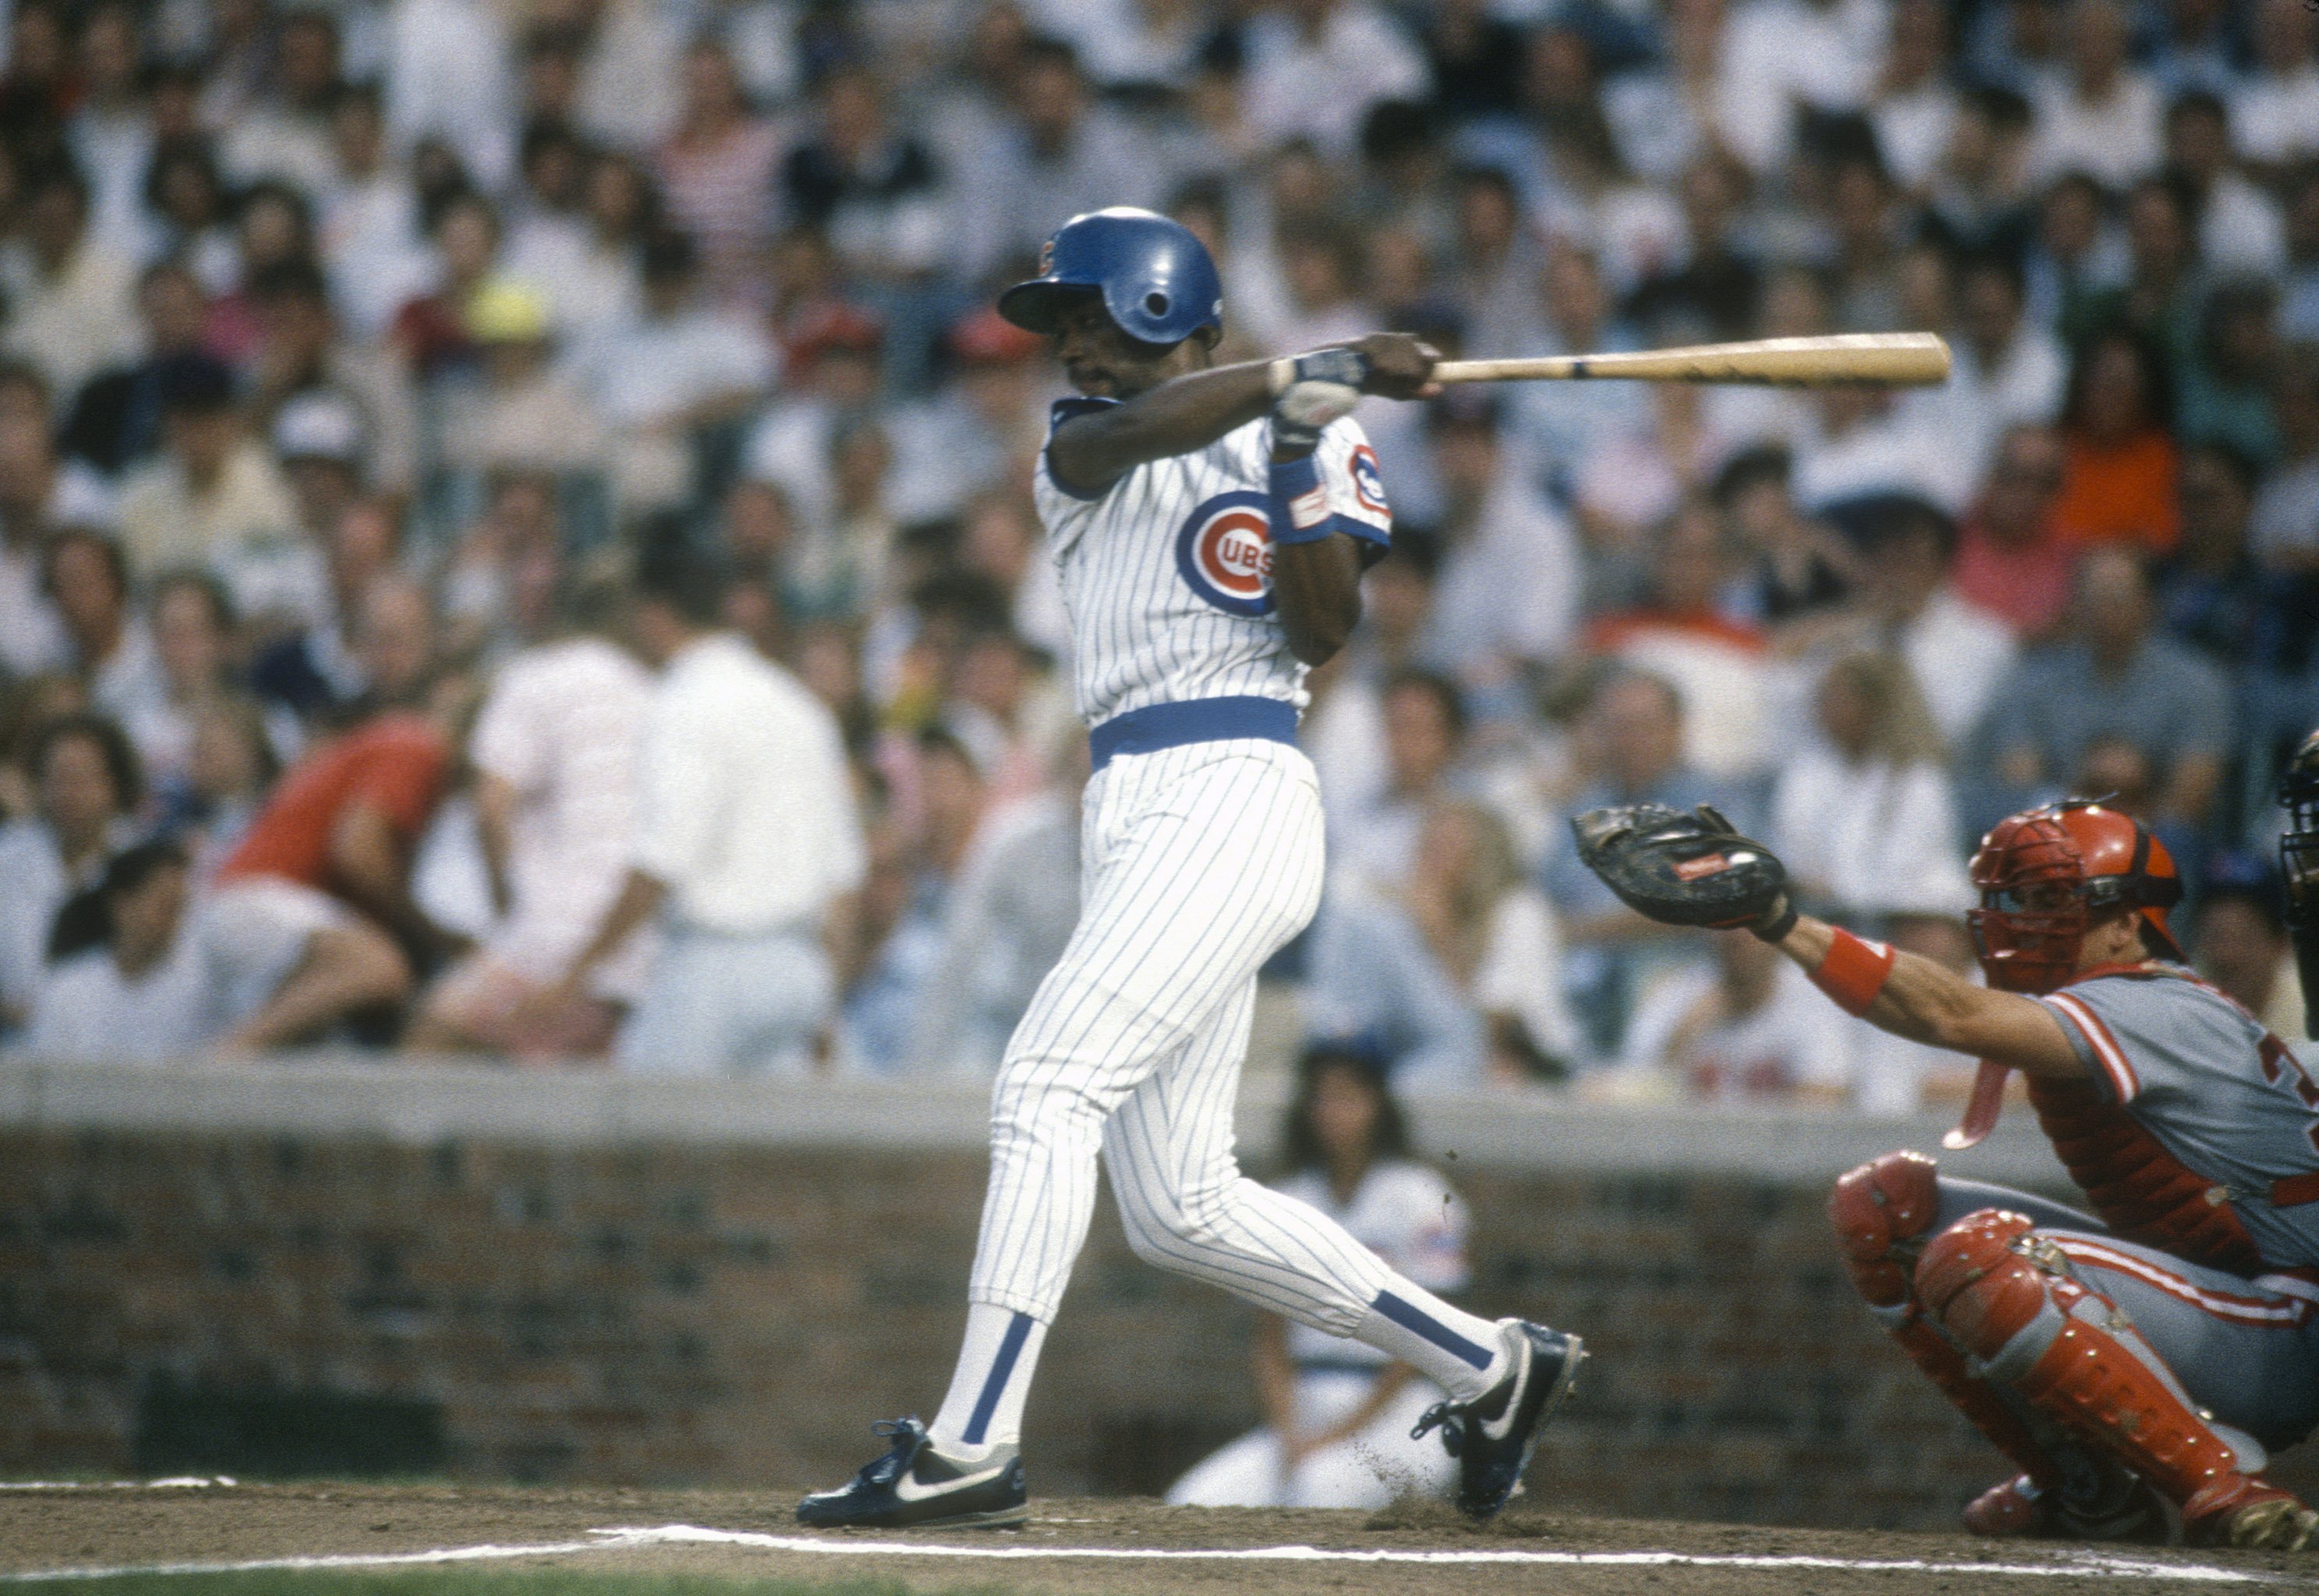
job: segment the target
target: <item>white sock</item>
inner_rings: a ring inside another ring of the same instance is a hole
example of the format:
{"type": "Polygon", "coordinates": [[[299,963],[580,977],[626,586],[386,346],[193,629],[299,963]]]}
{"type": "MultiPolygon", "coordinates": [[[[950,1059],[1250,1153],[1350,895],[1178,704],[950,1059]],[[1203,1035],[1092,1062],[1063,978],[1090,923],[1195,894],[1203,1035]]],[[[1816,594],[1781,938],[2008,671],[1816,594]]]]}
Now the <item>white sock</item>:
{"type": "Polygon", "coordinates": [[[951,1385],[930,1430],[930,1438],[941,1455],[957,1461],[973,1461],[988,1455],[994,1448],[1017,1445],[1028,1391],[1048,1327],[1031,1316],[1001,1307],[970,1303],[964,1340],[951,1385]]]}
{"type": "Polygon", "coordinates": [[[1353,1332],[1354,1338],[1412,1366],[1458,1402],[1473,1401],[1505,1375],[1514,1352],[1502,1325],[1470,1314],[1403,1280],[1379,1293],[1353,1332]]]}

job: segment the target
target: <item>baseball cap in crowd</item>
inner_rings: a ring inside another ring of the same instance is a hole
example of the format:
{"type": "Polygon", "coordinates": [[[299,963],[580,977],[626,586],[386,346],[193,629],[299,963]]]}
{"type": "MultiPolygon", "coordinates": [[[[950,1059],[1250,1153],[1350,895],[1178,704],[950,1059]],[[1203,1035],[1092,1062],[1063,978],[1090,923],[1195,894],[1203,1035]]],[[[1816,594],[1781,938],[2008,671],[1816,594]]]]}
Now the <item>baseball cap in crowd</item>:
{"type": "Polygon", "coordinates": [[[548,338],[551,329],[550,306],[545,294],[528,284],[505,277],[492,277],[481,284],[468,299],[464,315],[469,336],[479,345],[536,343],[548,338]]]}
{"type": "Polygon", "coordinates": [[[983,307],[952,324],[947,339],[951,354],[963,365],[1003,365],[1015,363],[1041,354],[1044,342],[1039,336],[1006,321],[994,307],[983,307]]]}
{"type": "Polygon", "coordinates": [[[846,302],[832,300],[808,309],[792,320],[786,336],[786,350],[791,363],[807,366],[833,352],[876,356],[882,349],[885,329],[882,321],[871,312],[846,302]]]}
{"type": "Polygon", "coordinates": [[[235,385],[231,371],[221,362],[203,352],[187,352],[165,356],[155,367],[155,381],[163,411],[215,411],[231,408],[235,401],[235,385]]]}
{"type": "Polygon", "coordinates": [[[365,445],[365,425],[355,405],[339,394],[314,392],[293,398],[278,410],[271,436],[275,454],[285,463],[302,460],[321,460],[351,466],[358,464],[365,445]]]}

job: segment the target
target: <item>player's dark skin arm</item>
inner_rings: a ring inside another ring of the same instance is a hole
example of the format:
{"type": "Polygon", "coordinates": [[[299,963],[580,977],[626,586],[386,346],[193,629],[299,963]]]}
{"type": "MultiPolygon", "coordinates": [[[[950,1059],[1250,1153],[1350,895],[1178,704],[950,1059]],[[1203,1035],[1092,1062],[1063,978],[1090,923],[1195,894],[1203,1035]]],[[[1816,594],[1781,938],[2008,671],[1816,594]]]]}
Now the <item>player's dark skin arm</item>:
{"type": "MultiPolygon", "coordinates": [[[[1904,951],[1897,951],[1891,973],[1863,1017],[1883,1030],[1909,1040],[2009,1066],[2031,1076],[2053,1079],[2081,1078],[2087,1073],[2059,1018],[2028,996],[1975,986],[1936,961],[1904,951]]],[[[1781,951],[1808,972],[1817,971],[1826,960],[1835,928],[1811,916],[1801,916],[1778,944],[1781,951]]]]}
{"type": "MultiPolygon", "coordinates": [[[[1210,367],[1213,336],[1204,332],[1169,347],[1145,345],[1125,336],[1092,293],[1060,317],[1055,352],[1074,386],[1087,396],[1122,400],[1116,406],[1067,420],[1056,428],[1048,448],[1049,468],[1060,483],[1083,494],[1101,493],[1138,465],[1192,452],[1267,414],[1274,401],[1266,361],[1210,367]]],[[[1274,546],[1272,577],[1277,611],[1293,654],[1308,666],[1323,663],[1341,649],[1359,619],[1359,555],[1349,536],[1334,535],[1313,543],[1274,546]]],[[[1428,397],[1439,388],[1429,380],[1436,353],[1409,335],[1373,334],[1353,344],[1371,363],[1370,392],[1399,400],[1428,397]]]]}

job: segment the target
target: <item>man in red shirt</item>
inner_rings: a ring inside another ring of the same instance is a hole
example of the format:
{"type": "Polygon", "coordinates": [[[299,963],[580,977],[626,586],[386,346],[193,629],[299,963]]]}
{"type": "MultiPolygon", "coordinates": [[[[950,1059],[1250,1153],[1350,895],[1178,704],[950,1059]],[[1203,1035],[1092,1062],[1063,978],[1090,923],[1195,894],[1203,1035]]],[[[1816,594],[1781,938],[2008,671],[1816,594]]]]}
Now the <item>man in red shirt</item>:
{"type": "Polygon", "coordinates": [[[426,593],[415,583],[392,577],[376,580],[364,596],[356,647],[374,686],[370,711],[342,734],[318,745],[288,771],[217,873],[218,904],[266,919],[311,911],[315,896],[330,897],[362,913],[392,933],[413,964],[429,969],[456,949],[457,938],[436,925],[411,897],[410,863],[447,784],[454,745],[437,715],[425,708],[433,676],[433,619],[426,593]]]}

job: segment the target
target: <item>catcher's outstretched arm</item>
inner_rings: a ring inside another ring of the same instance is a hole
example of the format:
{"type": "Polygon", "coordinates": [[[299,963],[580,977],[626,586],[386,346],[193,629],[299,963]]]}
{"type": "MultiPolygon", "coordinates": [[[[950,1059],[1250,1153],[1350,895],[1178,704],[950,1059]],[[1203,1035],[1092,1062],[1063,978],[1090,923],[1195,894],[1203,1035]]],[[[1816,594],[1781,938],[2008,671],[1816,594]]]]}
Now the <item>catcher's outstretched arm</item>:
{"type": "MultiPolygon", "coordinates": [[[[1861,1017],[1894,1034],[2052,1078],[2081,1078],[2087,1071],[2058,1018],[2042,1005],[2026,996],[1975,986],[1931,959],[1891,949],[1891,969],[1861,1017]]],[[[1819,976],[1841,934],[1835,926],[1801,915],[1775,945],[1809,975],[1819,976]]]]}

